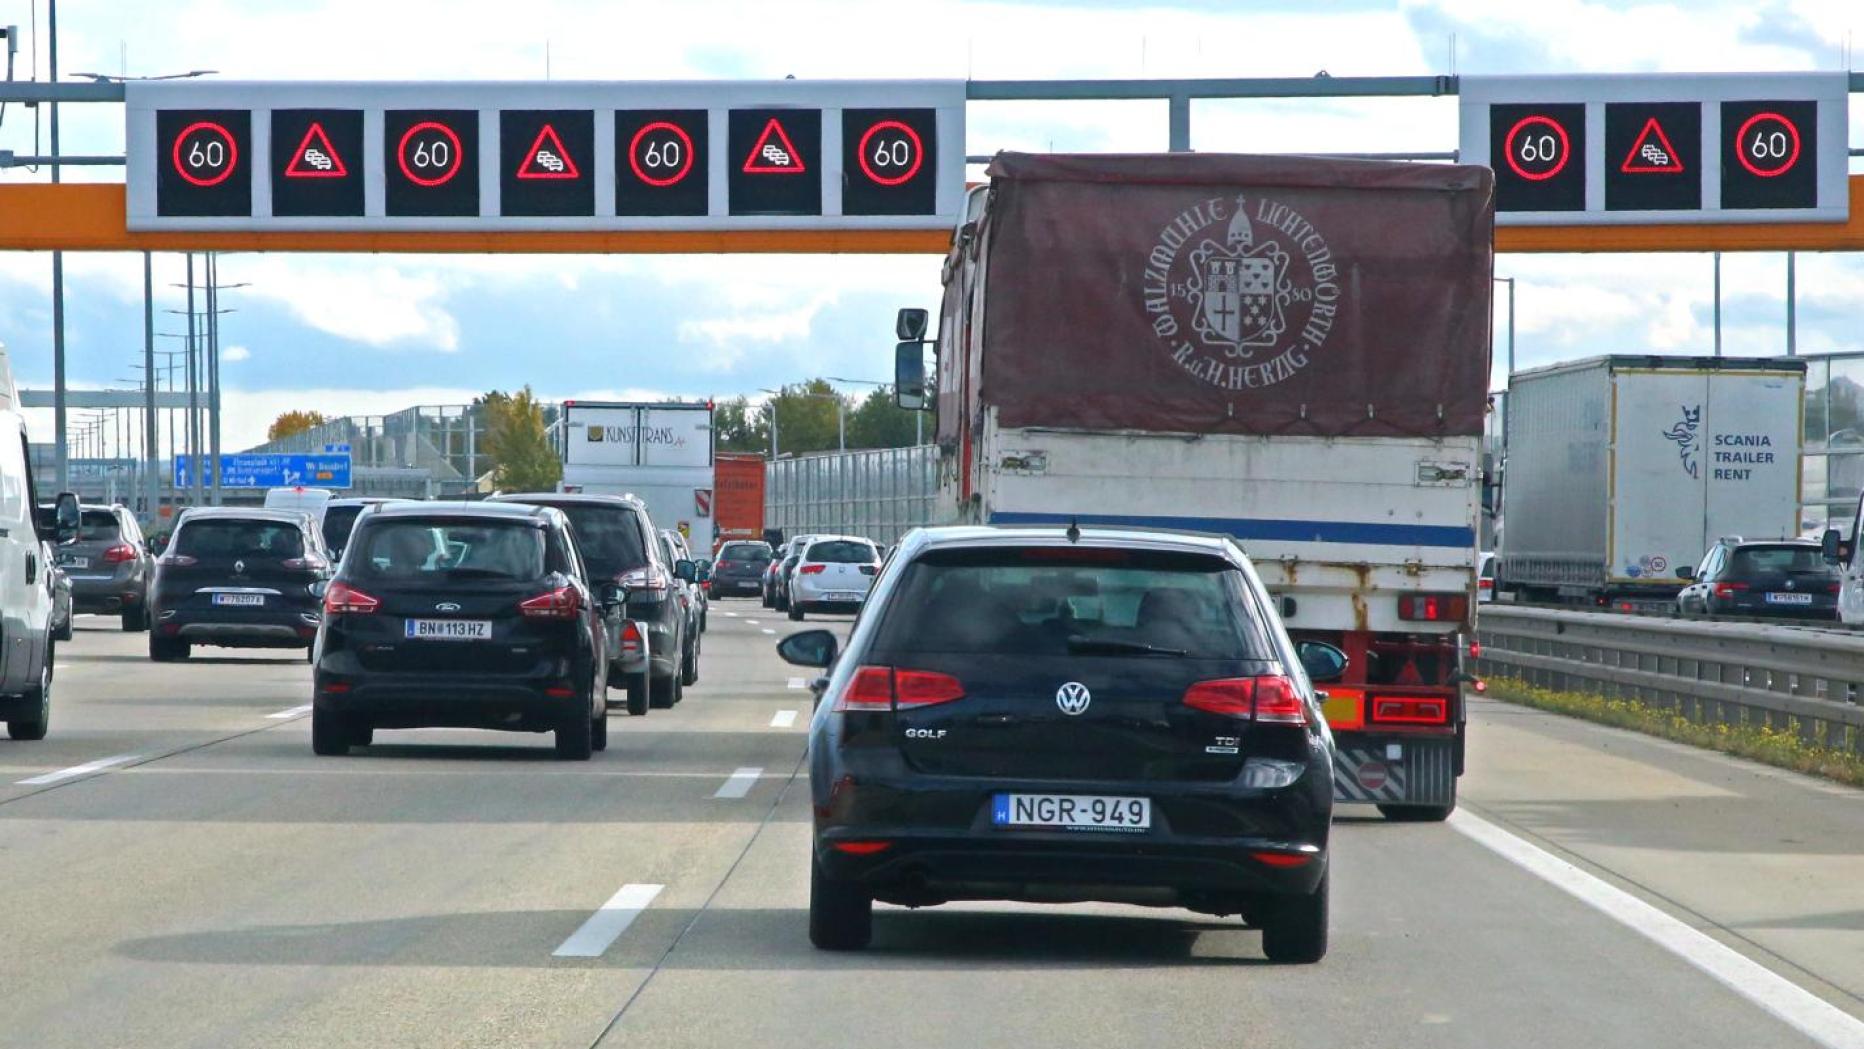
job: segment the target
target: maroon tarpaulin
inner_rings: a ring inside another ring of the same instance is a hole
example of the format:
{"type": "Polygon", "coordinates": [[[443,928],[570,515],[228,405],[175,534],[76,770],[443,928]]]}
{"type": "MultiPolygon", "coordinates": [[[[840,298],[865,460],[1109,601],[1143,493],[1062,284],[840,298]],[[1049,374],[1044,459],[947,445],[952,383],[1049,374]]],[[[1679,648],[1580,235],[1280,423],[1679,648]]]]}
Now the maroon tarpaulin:
{"type": "Polygon", "coordinates": [[[1255,434],[1372,435],[1469,435],[1482,433],[1490,362],[1493,178],[1487,168],[1309,158],[1196,154],[1044,155],[1000,153],[989,167],[992,194],[982,233],[987,251],[982,394],[1003,425],[1255,434]]]}

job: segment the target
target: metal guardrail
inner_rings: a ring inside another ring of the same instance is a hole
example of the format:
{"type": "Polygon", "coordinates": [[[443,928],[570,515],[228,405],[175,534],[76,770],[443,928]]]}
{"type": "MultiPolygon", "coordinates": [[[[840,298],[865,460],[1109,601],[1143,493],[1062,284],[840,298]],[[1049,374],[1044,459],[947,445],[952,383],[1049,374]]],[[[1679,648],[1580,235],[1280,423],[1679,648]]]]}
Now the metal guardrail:
{"type": "Polygon", "coordinates": [[[896,542],[908,531],[930,521],[936,486],[937,448],[930,444],[909,447],[822,453],[771,461],[766,468],[766,528],[782,529],[786,535],[821,533],[862,535],[884,545],[896,542]]]}
{"type": "Polygon", "coordinates": [[[1484,676],[1513,677],[1546,689],[1595,693],[1663,708],[1695,723],[1763,725],[1777,731],[1793,731],[1806,743],[1864,755],[1864,637],[1748,623],[1673,621],[1589,612],[1485,605],[1479,614],[1477,632],[1482,648],[1476,671],[1484,676]]]}

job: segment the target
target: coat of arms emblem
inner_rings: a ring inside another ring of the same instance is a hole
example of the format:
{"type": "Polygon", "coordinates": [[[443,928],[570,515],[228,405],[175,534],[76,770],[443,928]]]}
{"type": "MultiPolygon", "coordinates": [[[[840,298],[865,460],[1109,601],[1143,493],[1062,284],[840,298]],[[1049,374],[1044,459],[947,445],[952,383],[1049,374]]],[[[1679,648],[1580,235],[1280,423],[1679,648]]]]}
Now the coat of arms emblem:
{"type": "Polygon", "coordinates": [[[1195,307],[1192,327],[1206,344],[1222,347],[1226,357],[1249,359],[1257,348],[1273,347],[1286,329],[1282,290],[1287,278],[1290,259],[1287,252],[1273,240],[1256,243],[1250,222],[1239,199],[1222,245],[1207,237],[1192,250],[1187,295],[1195,307]]]}

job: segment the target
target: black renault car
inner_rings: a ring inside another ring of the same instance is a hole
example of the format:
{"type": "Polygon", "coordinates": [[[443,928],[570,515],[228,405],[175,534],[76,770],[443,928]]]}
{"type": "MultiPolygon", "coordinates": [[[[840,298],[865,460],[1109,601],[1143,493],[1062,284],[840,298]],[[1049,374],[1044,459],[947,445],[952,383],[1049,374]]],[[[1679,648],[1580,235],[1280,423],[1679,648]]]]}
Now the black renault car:
{"type": "Polygon", "coordinates": [[[564,513],[593,580],[618,585],[625,595],[624,613],[612,630],[610,683],[626,689],[626,708],[631,715],[645,715],[651,706],[665,708],[673,705],[681,695],[684,654],[691,645],[689,616],[680,598],[683,572],[690,578],[694,568],[669,560],[642,500],[629,496],[563,493],[517,493],[496,495],[491,501],[553,507],[564,513]],[[623,635],[630,623],[646,624],[645,660],[651,666],[643,676],[641,646],[628,644],[623,635]]]}
{"type": "Polygon", "coordinates": [[[607,747],[608,622],[622,615],[619,591],[592,580],[563,513],[553,508],[509,503],[410,502],[382,506],[360,518],[341,568],[324,593],[324,622],[315,660],[312,719],[313,751],[336,756],[371,742],[380,728],[461,727],[553,733],[558,757],[580,761],[607,747]]]}
{"type": "Polygon", "coordinates": [[[157,561],[150,599],[149,657],[158,662],[187,659],[194,644],[244,648],[311,648],[321,619],[318,591],[332,569],[314,519],[300,511],[221,507],[188,509],[182,516],[162,556],[157,561]]]}
{"type": "Polygon", "coordinates": [[[73,610],[80,613],[118,615],[124,632],[147,629],[147,601],[150,582],[154,572],[154,558],[133,513],[123,506],[85,505],[81,509],[81,524],[77,540],[58,549],[58,565],[70,580],[73,610]]]}
{"type": "Polygon", "coordinates": [[[764,576],[773,556],[770,544],[760,541],[732,541],[721,545],[712,572],[711,591],[714,596],[757,596],[762,592],[764,576]]]}
{"type": "Polygon", "coordinates": [[[1040,902],[1115,901],[1238,915],[1263,931],[1264,952],[1275,961],[1314,962],[1326,953],[1333,744],[1309,676],[1338,676],[1347,657],[1329,644],[1291,642],[1246,556],[1228,539],[1145,532],[948,528],[914,531],[888,564],[843,652],[830,630],[786,637],[778,651],[793,664],[832,667],[811,727],[809,758],[815,819],[809,933],[818,948],[857,949],[870,941],[874,900],[916,907],[979,898],[1040,902]]]}

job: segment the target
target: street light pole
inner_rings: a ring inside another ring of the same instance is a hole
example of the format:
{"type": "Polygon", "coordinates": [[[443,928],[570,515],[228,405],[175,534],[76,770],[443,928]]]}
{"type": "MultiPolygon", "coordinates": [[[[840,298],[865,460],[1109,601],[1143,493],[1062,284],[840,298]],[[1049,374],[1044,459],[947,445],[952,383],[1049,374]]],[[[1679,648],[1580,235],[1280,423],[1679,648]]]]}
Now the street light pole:
{"type": "Polygon", "coordinates": [[[196,317],[194,295],[194,253],[186,253],[187,348],[188,414],[188,452],[190,459],[190,505],[201,506],[204,496],[199,416],[199,379],[197,353],[196,317]]]}
{"type": "Polygon", "coordinates": [[[155,366],[152,265],[152,254],[146,250],[143,254],[144,312],[144,444],[145,476],[144,481],[145,513],[152,526],[159,516],[159,481],[157,474],[159,468],[158,425],[156,405],[156,377],[155,366]]]}
{"type": "MultiPolygon", "coordinates": [[[[54,250],[52,257],[52,320],[53,324],[55,461],[58,490],[63,491],[70,488],[69,451],[66,433],[67,419],[67,387],[64,306],[64,283],[62,251],[54,250]]],[[[50,182],[55,184],[61,183],[59,106],[55,98],[50,105],[50,182]]],[[[58,41],[56,11],[56,0],[48,0],[49,58],[50,80],[55,86],[58,81],[58,41]]]]}
{"type": "Polygon", "coordinates": [[[213,465],[212,503],[217,506],[222,504],[222,488],[219,470],[221,449],[218,320],[217,293],[217,254],[210,252],[206,257],[208,353],[207,357],[208,393],[209,460],[213,465]]]}

